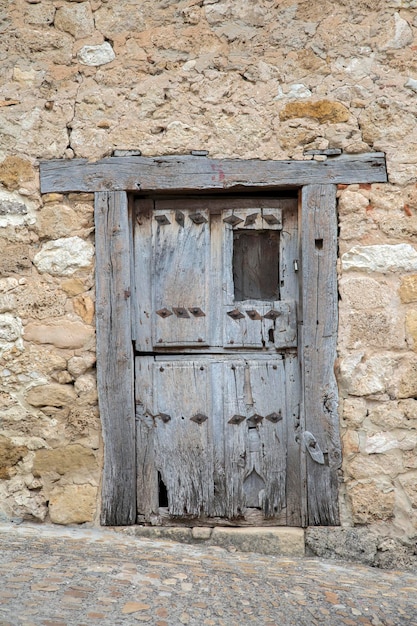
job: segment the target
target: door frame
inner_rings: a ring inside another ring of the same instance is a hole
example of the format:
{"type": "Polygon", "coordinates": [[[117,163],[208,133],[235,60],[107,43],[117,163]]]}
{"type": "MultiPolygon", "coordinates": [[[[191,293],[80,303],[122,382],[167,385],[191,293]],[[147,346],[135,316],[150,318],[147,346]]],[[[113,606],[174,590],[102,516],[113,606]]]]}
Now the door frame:
{"type": "Polygon", "coordinates": [[[149,158],[132,156],[107,158],[95,163],[82,159],[46,161],[40,163],[41,193],[95,192],[97,366],[99,405],[104,441],[104,463],[102,481],[101,524],[106,525],[131,525],[136,523],[136,464],[134,374],[134,357],[132,339],[132,225],[133,213],[128,194],[142,192],[163,193],[167,191],[178,194],[190,192],[265,190],[271,192],[291,187],[299,189],[300,271],[300,306],[301,419],[304,429],[301,445],[306,464],[306,506],[302,525],[339,525],[338,502],[338,487],[341,458],[338,410],[338,391],[334,371],[337,337],[337,220],[336,193],[338,184],[388,182],[384,153],[371,154],[330,156],[324,161],[271,161],[219,159],[191,156],[177,156],[149,158]]]}

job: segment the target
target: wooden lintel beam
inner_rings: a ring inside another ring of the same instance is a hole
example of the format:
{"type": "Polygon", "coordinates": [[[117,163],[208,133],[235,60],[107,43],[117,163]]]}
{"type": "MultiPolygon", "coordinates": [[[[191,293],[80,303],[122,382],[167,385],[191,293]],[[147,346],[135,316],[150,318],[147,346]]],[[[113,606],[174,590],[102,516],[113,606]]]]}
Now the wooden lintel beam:
{"type": "Polygon", "coordinates": [[[109,157],[96,162],[90,162],[84,159],[41,161],[40,166],[41,193],[55,192],[144,191],[179,191],[226,190],[244,188],[296,187],[312,184],[343,184],[387,182],[387,173],[384,153],[368,153],[357,155],[343,155],[329,158],[324,161],[307,160],[293,161],[210,159],[205,157],[185,156],[145,157],[134,156],[128,157],[109,157]]]}

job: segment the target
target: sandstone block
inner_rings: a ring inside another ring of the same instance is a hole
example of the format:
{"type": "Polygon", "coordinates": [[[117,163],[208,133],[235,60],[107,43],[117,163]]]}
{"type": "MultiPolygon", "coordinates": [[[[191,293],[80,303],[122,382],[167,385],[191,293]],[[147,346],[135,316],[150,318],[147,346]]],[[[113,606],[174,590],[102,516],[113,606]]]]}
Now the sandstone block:
{"type": "Polygon", "coordinates": [[[81,317],[86,324],[90,324],[93,322],[95,310],[94,303],[90,297],[86,295],[79,295],[73,302],[74,312],[81,317]]]}
{"type": "Polygon", "coordinates": [[[417,310],[413,310],[406,313],[406,326],[407,332],[411,339],[413,348],[417,351],[417,310]]]}
{"type": "Polygon", "coordinates": [[[340,196],[338,204],[340,213],[343,214],[355,212],[362,212],[366,210],[369,205],[369,200],[362,193],[354,191],[346,190],[340,196]]]}
{"type": "Polygon", "coordinates": [[[413,450],[417,444],[417,432],[409,431],[402,431],[389,432],[381,432],[370,435],[367,438],[365,446],[365,452],[369,454],[380,454],[394,449],[409,450],[413,450]]]}
{"type": "Polygon", "coordinates": [[[321,123],[329,122],[330,123],[340,123],[349,121],[350,113],[346,106],[340,103],[327,100],[322,100],[315,102],[292,102],[287,104],[280,113],[280,119],[283,121],[295,118],[302,118],[304,117],[316,119],[321,123]]]}
{"type": "Polygon", "coordinates": [[[78,524],[93,521],[96,508],[97,488],[90,485],[68,485],[54,489],[50,495],[49,502],[49,511],[51,522],[58,524],[78,524]]]}
{"type": "Polygon", "coordinates": [[[397,449],[383,454],[374,454],[370,455],[362,454],[356,455],[354,459],[345,463],[345,470],[346,474],[357,480],[388,476],[394,478],[404,471],[401,454],[397,449]]]}
{"type": "Polygon", "coordinates": [[[9,278],[4,278],[0,279],[0,293],[6,293],[17,288],[19,284],[18,280],[16,278],[8,277],[9,278]]]}
{"type": "Polygon", "coordinates": [[[403,303],[417,302],[417,273],[412,275],[404,276],[401,280],[401,285],[399,291],[400,298],[403,303]]]}
{"type": "Polygon", "coordinates": [[[396,358],[388,354],[377,354],[366,357],[364,353],[354,353],[346,357],[341,358],[339,362],[340,374],[340,382],[342,386],[350,395],[359,396],[371,395],[384,393],[392,386],[393,374],[396,363],[396,358]]]}
{"type": "Polygon", "coordinates": [[[28,451],[27,447],[20,445],[15,445],[12,440],[0,434],[0,479],[8,479],[13,473],[15,465],[26,455],[28,451]]]}
{"type": "Polygon", "coordinates": [[[348,494],[351,501],[353,520],[355,524],[368,524],[374,521],[381,520],[388,520],[394,516],[395,492],[392,484],[388,481],[383,482],[370,480],[361,482],[348,486],[348,494]]]}
{"type": "Polygon", "coordinates": [[[5,243],[1,242],[0,269],[0,275],[7,276],[11,274],[16,274],[25,275],[29,274],[32,266],[31,258],[32,254],[29,246],[22,243],[5,243]]]}
{"type": "Polygon", "coordinates": [[[386,281],[378,281],[372,278],[353,276],[345,276],[340,279],[339,284],[344,310],[350,309],[370,311],[377,308],[384,308],[391,304],[396,294],[392,290],[386,281]]]}
{"type": "Polygon", "coordinates": [[[367,414],[367,408],[365,399],[357,397],[347,397],[343,402],[343,420],[349,427],[356,428],[360,426],[365,418],[367,414]]]}
{"type": "Polygon", "coordinates": [[[56,320],[48,324],[28,323],[24,330],[24,339],[29,342],[33,342],[39,344],[52,344],[59,348],[76,349],[82,348],[89,349],[92,345],[95,333],[94,329],[85,325],[80,322],[74,322],[66,320],[56,320]]]}
{"type": "Polygon", "coordinates": [[[406,20],[401,17],[399,13],[395,13],[392,26],[391,27],[391,36],[389,40],[382,46],[382,49],[400,49],[405,47],[409,45],[413,40],[413,32],[410,26],[406,20]]]}
{"type": "Polygon", "coordinates": [[[417,509],[417,472],[412,472],[399,477],[400,482],[402,487],[407,495],[410,501],[411,505],[413,509],[417,509]]]}
{"type": "Polygon", "coordinates": [[[24,225],[30,225],[34,224],[36,220],[35,215],[35,208],[32,202],[28,200],[16,192],[6,191],[0,190],[0,228],[5,228],[9,226],[16,227],[24,225]]]}
{"type": "Polygon", "coordinates": [[[15,295],[16,307],[16,311],[20,317],[25,318],[44,319],[50,317],[62,317],[65,313],[66,295],[54,285],[40,281],[35,279],[30,281],[25,285],[16,290],[15,295]]]}
{"type": "Polygon", "coordinates": [[[91,46],[85,45],[80,51],[78,55],[80,63],[90,66],[99,66],[107,64],[113,61],[116,57],[116,56],[112,47],[109,42],[104,42],[103,44],[91,46]]]}
{"type": "Polygon", "coordinates": [[[55,6],[48,4],[40,3],[31,5],[26,9],[25,16],[25,20],[28,24],[39,25],[49,25],[53,23],[54,19],[55,11],[55,6]]]}
{"type": "Polygon", "coordinates": [[[30,162],[18,156],[7,156],[0,164],[0,183],[10,190],[16,190],[24,183],[33,179],[34,177],[34,170],[30,162]]]}
{"type": "Polygon", "coordinates": [[[81,2],[76,4],[67,6],[67,5],[62,6],[56,11],[54,23],[56,28],[69,33],[76,39],[82,39],[94,32],[94,21],[89,2],[81,2]]]}
{"type": "Polygon", "coordinates": [[[357,432],[353,430],[348,430],[342,435],[343,456],[347,458],[359,452],[359,436],[357,432]]]}
{"type": "Polygon", "coordinates": [[[62,407],[66,405],[72,405],[74,401],[77,397],[77,393],[72,385],[66,385],[55,383],[33,387],[27,392],[26,399],[33,406],[38,407],[47,406],[62,407]]]}
{"type": "Polygon", "coordinates": [[[68,370],[75,378],[85,373],[89,369],[93,366],[96,361],[95,353],[88,353],[82,356],[75,356],[68,360],[68,370]]]}
{"type": "Polygon", "coordinates": [[[14,316],[9,313],[0,314],[0,354],[6,350],[9,350],[15,346],[22,351],[23,348],[22,338],[23,328],[20,318],[14,316]]]}
{"type": "Polygon", "coordinates": [[[347,347],[355,349],[362,347],[374,347],[384,349],[404,349],[405,343],[404,320],[396,313],[388,313],[384,311],[376,311],[369,310],[365,311],[357,311],[350,313],[343,311],[340,317],[340,323],[346,337],[341,338],[341,342],[345,342],[347,347]]]}
{"type": "MultiPolygon", "coordinates": [[[[406,407],[401,405],[404,403],[396,401],[389,401],[381,404],[369,411],[369,419],[374,425],[384,430],[390,430],[398,428],[409,428],[415,426],[415,421],[413,424],[413,419],[407,416],[406,415],[406,407]]],[[[417,412],[416,414],[416,420],[417,418],[417,412]]]]}
{"type": "Polygon", "coordinates": [[[65,293],[69,296],[75,296],[86,291],[86,286],[82,280],[75,278],[65,280],[61,283],[61,287],[65,293]]]}
{"type": "Polygon", "coordinates": [[[34,256],[34,263],[41,273],[48,273],[58,276],[70,276],[79,269],[90,267],[93,259],[94,250],[92,245],[78,237],[71,237],[69,238],[63,238],[48,242],[42,246],[42,249],[34,256]]]}
{"type": "Polygon", "coordinates": [[[405,398],[413,398],[417,397],[417,357],[404,359],[396,373],[398,378],[398,398],[402,399],[405,398]]]}
{"type": "Polygon", "coordinates": [[[360,246],[355,246],[348,252],[342,255],[342,267],[344,271],[355,270],[361,270],[371,272],[406,271],[410,271],[417,270],[417,252],[414,247],[408,244],[398,244],[394,245],[382,244],[384,245],[360,246]]]}
{"type": "Polygon", "coordinates": [[[78,214],[72,208],[64,205],[56,205],[48,202],[38,214],[37,229],[41,237],[45,237],[50,239],[54,239],[66,237],[73,235],[76,230],[80,227],[78,214]]]}
{"type": "Polygon", "coordinates": [[[36,450],[33,462],[33,475],[37,477],[47,473],[52,472],[62,475],[69,474],[80,471],[86,472],[93,471],[98,469],[97,461],[92,450],[86,448],[78,444],[75,444],[49,450],[44,449],[36,450]]]}

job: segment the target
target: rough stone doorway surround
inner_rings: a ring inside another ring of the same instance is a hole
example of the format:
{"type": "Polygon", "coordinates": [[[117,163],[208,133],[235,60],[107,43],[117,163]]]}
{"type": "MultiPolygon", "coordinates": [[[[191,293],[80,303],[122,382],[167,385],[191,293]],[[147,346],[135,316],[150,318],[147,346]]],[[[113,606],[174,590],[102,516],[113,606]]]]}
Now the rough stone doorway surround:
{"type": "Polygon", "coordinates": [[[97,359],[99,402],[104,442],[104,462],[102,488],[101,521],[103,525],[131,525],[136,523],[136,468],[134,366],[131,329],[131,229],[132,212],[128,195],[140,192],[185,193],[282,189],[299,188],[299,221],[301,232],[301,303],[303,314],[301,331],[302,423],[304,431],[313,433],[326,458],[325,463],[318,463],[309,449],[309,442],[305,437],[301,444],[305,460],[305,507],[301,526],[338,524],[338,485],[341,456],[338,427],[337,386],[333,370],[336,353],[337,325],[337,278],[336,274],[337,236],[336,185],[341,184],[387,182],[385,156],[380,153],[357,155],[326,156],[324,161],[300,161],[216,160],[198,156],[177,156],[149,158],[134,156],[110,157],[92,164],[83,159],[46,161],[41,163],[41,192],[95,192],[97,319],[97,359]]]}

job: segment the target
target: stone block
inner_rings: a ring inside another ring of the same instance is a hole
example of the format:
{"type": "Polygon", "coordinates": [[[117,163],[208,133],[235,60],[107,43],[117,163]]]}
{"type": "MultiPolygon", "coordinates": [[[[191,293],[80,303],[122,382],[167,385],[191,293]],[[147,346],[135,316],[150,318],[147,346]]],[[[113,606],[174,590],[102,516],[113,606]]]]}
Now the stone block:
{"type": "Polygon", "coordinates": [[[55,27],[70,34],[76,39],[83,39],[94,32],[94,21],[89,2],[78,2],[75,4],[62,6],[56,11],[54,23],[55,27]]]}
{"type": "Polygon", "coordinates": [[[349,120],[350,114],[348,108],[341,103],[327,100],[323,100],[315,102],[291,102],[285,105],[280,114],[280,120],[284,121],[296,118],[311,118],[316,120],[320,123],[328,122],[333,124],[345,122],[349,120]]]}
{"type": "Polygon", "coordinates": [[[79,51],[78,56],[80,63],[89,66],[99,66],[107,64],[113,61],[116,57],[116,56],[112,47],[107,41],[102,44],[90,46],[86,45],[79,51]]]}
{"type": "Polygon", "coordinates": [[[241,528],[217,527],[213,529],[210,541],[211,544],[226,548],[234,548],[239,551],[246,552],[254,552],[262,554],[271,554],[285,556],[304,556],[305,552],[304,539],[304,530],[300,528],[276,527],[259,527],[241,528]]]}
{"type": "Polygon", "coordinates": [[[0,434],[0,479],[8,479],[15,471],[15,467],[18,462],[22,460],[24,456],[28,453],[28,447],[21,445],[15,445],[11,439],[0,434]]]}
{"type": "Polygon", "coordinates": [[[356,246],[342,256],[342,268],[344,271],[353,270],[359,270],[371,272],[406,271],[413,271],[417,270],[417,252],[414,247],[408,244],[398,244],[394,245],[382,244],[384,245],[360,246],[356,246]]]}
{"type": "Polygon", "coordinates": [[[209,540],[212,534],[213,529],[210,527],[193,527],[192,530],[192,538],[195,540],[199,540],[203,541],[205,540],[209,540]]]}
{"type": "Polygon", "coordinates": [[[86,324],[91,324],[94,319],[95,309],[93,300],[89,296],[85,295],[80,295],[74,299],[73,304],[74,312],[81,317],[86,324]]]}
{"type": "Polygon", "coordinates": [[[340,214],[346,214],[366,211],[366,210],[369,205],[369,201],[367,197],[362,193],[357,191],[352,191],[348,189],[342,192],[338,202],[338,206],[340,214]]]}
{"type": "Polygon", "coordinates": [[[32,388],[27,392],[26,397],[27,402],[33,406],[38,407],[51,406],[58,407],[62,407],[67,405],[71,406],[77,397],[77,393],[72,385],[55,383],[50,383],[52,384],[40,385],[32,388]]]}
{"type": "Polygon", "coordinates": [[[83,348],[87,350],[92,347],[95,335],[94,329],[79,322],[74,322],[65,319],[61,320],[54,320],[48,324],[30,323],[25,326],[24,333],[24,339],[28,342],[33,342],[37,344],[50,344],[54,345],[58,348],[69,349],[78,349],[83,348]]]}
{"type": "Polygon", "coordinates": [[[51,522],[58,524],[79,524],[93,521],[96,509],[97,495],[97,488],[90,485],[66,485],[66,486],[54,488],[49,497],[49,513],[51,522]]]}
{"type": "Polygon", "coordinates": [[[367,528],[314,527],[310,527],[306,529],[306,547],[315,555],[324,558],[336,558],[351,561],[357,561],[369,565],[374,565],[377,553],[378,539],[378,535],[367,528]]]}
{"type": "Polygon", "coordinates": [[[96,356],[92,353],[88,353],[81,356],[75,356],[69,359],[68,364],[68,370],[72,376],[76,378],[81,375],[85,374],[86,371],[92,367],[96,361],[96,356]]]}
{"type": "Polygon", "coordinates": [[[0,354],[5,351],[9,350],[15,346],[21,351],[23,348],[22,336],[23,330],[22,324],[20,318],[14,316],[9,313],[0,314],[0,354]]]}
{"type": "Polygon", "coordinates": [[[0,269],[0,275],[5,276],[9,276],[13,274],[28,275],[32,267],[32,252],[30,246],[22,243],[15,243],[1,242],[0,269]]]}
{"type": "Polygon", "coordinates": [[[371,311],[378,308],[385,308],[391,304],[396,295],[388,283],[384,280],[379,281],[369,277],[345,275],[339,280],[339,288],[344,312],[350,309],[371,311]]]}
{"type": "Polygon", "coordinates": [[[37,231],[42,238],[55,239],[66,237],[70,237],[76,231],[80,229],[80,222],[79,217],[75,211],[70,207],[65,205],[59,205],[48,203],[41,209],[38,215],[37,224],[37,231]]]}
{"type": "Polygon", "coordinates": [[[417,445],[417,432],[404,430],[405,431],[398,430],[396,431],[383,431],[367,436],[366,443],[364,449],[367,454],[380,454],[388,451],[397,449],[404,450],[413,450],[417,445]]]}
{"type": "Polygon", "coordinates": [[[396,373],[398,380],[398,398],[402,399],[407,398],[417,398],[417,357],[413,357],[404,359],[400,365],[396,373]]]}
{"type": "Polygon", "coordinates": [[[80,269],[90,267],[93,259],[94,251],[93,246],[89,243],[76,236],[77,237],[62,238],[45,243],[39,252],[34,256],[34,263],[40,273],[47,273],[57,276],[70,276],[80,269]]]}
{"type": "Polygon", "coordinates": [[[82,280],[77,278],[73,278],[65,280],[61,283],[61,287],[64,292],[70,297],[78,295],[83,292],[87,290],[86,286],[82,280]]]}
{"type": "Polygon", "coordinates": [[[343,389],[352,396],[364,396],[384,393],[393,386],[393,374],[397,361],[396,357],[388,353],[374,354],[367,357],[364,352],[355,352],[347,356],[339,359],[340,383],[343,389]]]}
{"type": "Polygon", "coordinates": [[[369,411],[368,417],[372,424],[383,430],[389,430],[397,428],[409,428],[410,420],[413,425],[413,420],[411,420],[406,418],[404,409],[398,401],[388,401],[376,406],[369,411]]]}
{"type": "Polygon", "coordinates": [[[353,521],[356,524],[368,524],[372,522],[382,520],[386,521],[394,517],[395,495],[395,491],[393,485],[388,481],[384,482],[371,480],[358,482],[348,486],[347,491],[351,501],[353,521]]]}
{"type": "Polygon", "coordinates": [[[93,451],[78,444],[72,444],[67,446],[53,449],[41,449],[36,451],[33,462],[33,476],[38,477],[52,472],[60,475],[65,475],[77,472],[87,473],[98,469],[98,463],[93,451]]]}
{"type": "Polygon", "coordinates": [[[15,308],[16,312],[21,318],[38,319],[53,318],[62,317],[65,313],[65,306],[67,298],[65,294],[53,284],[52,284],[33,278],[24,285],[19,287],[15,292],[15,308]]]}
{"type": "Polygon", "coordinates": [[[413,509],[417,509],[417,472],[411,472],[406,474],[399,477],[399,481],[409,500],[413,509]]]}
{"type": "Polygon", "coordinates": [[[357,397],[347,397],[343,402],[343,419],[346,424],[352,428],[358,428],[363,422],[367,414],[367,407],[365,399],[357,397]]]}
{"type": "Polygon", "coordinates": [[[406,318],[406,329],[408,334],[411,339],[413,349],[417,352],[417,310],[407,311],[406,318]]]}
{"type": "Polygon", "coordinates": [[[0,164],[0,183],[10,190],[16,190],[26,182],[31,181],[34,177],[34,169],[29,161],[17,156],[7,156],[0,164]]]}
{"type": "Polygon", "coordinates": [[[403,303],[417,302],[417,273],[412,275],[404,276],[401,279],[401,285],[399,291],[400,298],[403,303]]]}
{"type": "Polygon", "coordinates": [[[405,346],[404,320],[398,314],[398,312],[374,311],[370,308],[368,310],[356,311],[348,313],[345,309],[340,316],[340,326],[344,331],[340,341],[349,348],[356,349],[373,347],[387,350],[394,349],[402,350],[405,346]]]}
{"type": "Polygon", "coordinates": [[[356,455],[353,460],[346,462],[344,466],[346,474],[356,480],[360,480],[384,476],[394,478],[404,471],[401,452],[395,449],[384,454],[376,454],[368,455],[364,454],[356,455]]]}

